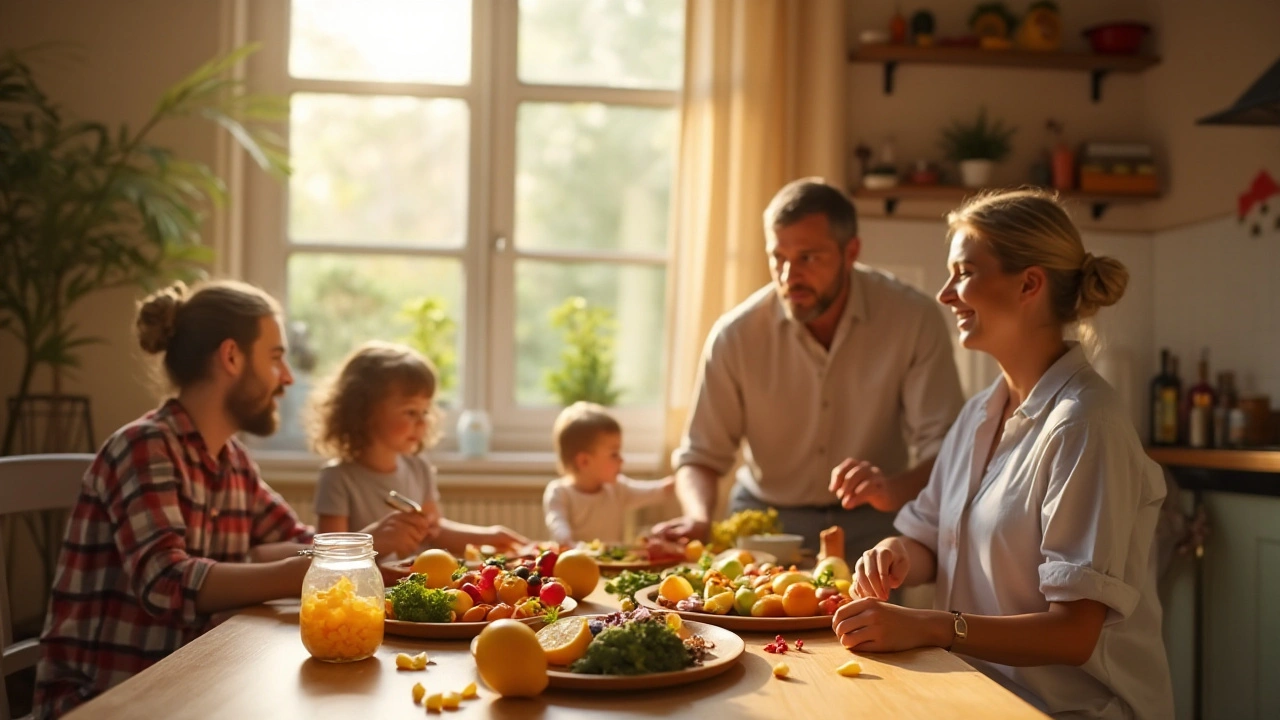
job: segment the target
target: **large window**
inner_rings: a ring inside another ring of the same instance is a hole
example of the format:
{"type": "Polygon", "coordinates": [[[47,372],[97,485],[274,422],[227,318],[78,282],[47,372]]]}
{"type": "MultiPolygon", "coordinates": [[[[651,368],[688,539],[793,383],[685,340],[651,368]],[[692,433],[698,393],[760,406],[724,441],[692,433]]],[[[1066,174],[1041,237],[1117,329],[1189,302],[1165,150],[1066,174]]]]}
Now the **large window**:
{"type": "MultiPolygon", "coordinates": [[[[250,28],[265,45],[251,69],[251,79],[265,89],[292,97],[288,137],[294,173],[285,186],[257,177],[250,179],[246,275],[286,299],[301,380],[285,411],[294,415],[310,385],[333,370],[352,347],[368,339],[403,340],[416,331],[410,306],[430,298],[452,323],[448,344],[457,356],[453,382],[438,398],[450,419],[462,408],[484,408],[494,420],[496,449],[548,450],[551,422],[557,410],[543,378],[559,364],[563,342],[551,323],[552,311],[573,296],[609,310],[617,320],[615,382],[622,392],[617,411],[626,426],[628,449],[654,449],[660,436],[669,213],[684,44],[684,0],[296,0],[250,4],[250,28]]],[[[285,431],[275,446],[301,449],[300,435],[285,431]]]]}

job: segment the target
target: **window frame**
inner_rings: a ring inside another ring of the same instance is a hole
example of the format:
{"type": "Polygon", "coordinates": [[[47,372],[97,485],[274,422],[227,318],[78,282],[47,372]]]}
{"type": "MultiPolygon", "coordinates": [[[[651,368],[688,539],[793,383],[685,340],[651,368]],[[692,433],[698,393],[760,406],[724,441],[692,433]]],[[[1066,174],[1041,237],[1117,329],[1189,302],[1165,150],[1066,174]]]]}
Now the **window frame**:
{"type": "MultiPolygon", "coordinates": [[[[451,458],[457,447],[454,428],[461,409],[484,408],[492,418],[494,457],[550,453],[551,427],[559,408],[519,405],[516,396],[516,264],[522,260],[601,263],[664,268],[668,277],[664,313],[671,314],[671,251],[648,253],[521,248],[514,242],[517,115],[523,102],[594,103],[678,110],[681,90],[628,89],[522,83],[518,78],[518,1],[472,0],[471,80],[467,85],[292,78],[289,74],[290,2],[260,2],[240,4],[246,40],[261,42],[261,50],[249,60],[246,77],[253,90],[287,96],[300,92],[461,99],[469,105],[469,158],[467,236],[462,248],[350,242],[297,243],[288,236],[288,184],[251,168],[243,176],[243,234],[231,254],[236,262],[226,268],[279,298],[288,298],[287,269],[291,251],[457,258],[463,270],[463,309],[458,319],[460,360],[459,406],[442,413],[442,438],[433,455],[451,458]]],[[[626,447],[642,467],[656,467],[664,439],[666,399],[660,396],[655,404],[611,408],[627,431],[626,447]]],[[[309,452],[261,450],[265,457],[300,462],[309,452]]],[[[666,362],[661,367],[661,388],[666,386],[666,362]]],[[[278,130],[287,141],[288,123],[278,130]]]]}

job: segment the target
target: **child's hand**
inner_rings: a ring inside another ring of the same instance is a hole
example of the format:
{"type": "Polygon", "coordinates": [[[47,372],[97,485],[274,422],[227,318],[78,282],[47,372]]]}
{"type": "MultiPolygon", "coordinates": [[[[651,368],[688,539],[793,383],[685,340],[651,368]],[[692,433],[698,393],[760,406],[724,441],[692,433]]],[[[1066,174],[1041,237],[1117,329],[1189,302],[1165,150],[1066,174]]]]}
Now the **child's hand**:
{"type": "Polygon", "coordinates": [[[491,526],[489,529],[490,538],[489,543],[502,550],[508,550],[531,544],[529,539],[510,529],[503,526],[491,526]]]}
{"type": "Polygon", "coordinates": [[[393,512],[361,531],[372,534],[375,551],[384,556],[410,557],[415,556],[429,529],[428,518],[421,512],[393,512]]]}

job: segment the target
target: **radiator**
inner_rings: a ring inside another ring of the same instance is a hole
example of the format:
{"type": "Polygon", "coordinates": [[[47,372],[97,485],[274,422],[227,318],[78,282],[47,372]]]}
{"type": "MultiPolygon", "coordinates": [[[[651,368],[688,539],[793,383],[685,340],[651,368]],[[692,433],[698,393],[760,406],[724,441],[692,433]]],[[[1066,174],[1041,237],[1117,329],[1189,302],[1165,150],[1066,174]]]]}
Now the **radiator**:
{"type": "MultiPolygon", "coordinates": [[[[542,487],[505,487],[469,482],[464,484],[441,483],[442,511],[444,517],[454,521],[478,525],[503,525],[531,539],[545,539],[547,535],[541,504],[542,487]]],[[[273,487],[298,514],[304,523],[314,524],[316,520],[313,503],[315,487],[313,482],[272,482],[273,487]]]]}

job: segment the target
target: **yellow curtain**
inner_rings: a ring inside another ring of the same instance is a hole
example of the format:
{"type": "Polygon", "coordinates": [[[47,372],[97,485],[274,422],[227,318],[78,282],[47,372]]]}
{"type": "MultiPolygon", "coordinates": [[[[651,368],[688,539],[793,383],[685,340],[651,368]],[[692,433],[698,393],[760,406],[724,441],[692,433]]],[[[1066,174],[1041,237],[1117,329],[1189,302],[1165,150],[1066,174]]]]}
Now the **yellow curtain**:
{"type": "Polygon", "coordinates": [[[769,281],[761,216],[769,200],[784,183],[801,176],[818,175],[842,186],[845,163],[844,99],[847,85],[844,0],[688,0],[684,95],[674,197],[671,276],[669,294],[665,462],[682,434],[694,388],[701,348],[715,319],[769,281]]]}

